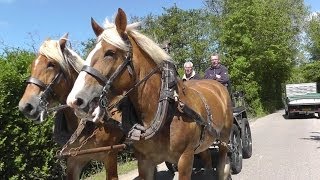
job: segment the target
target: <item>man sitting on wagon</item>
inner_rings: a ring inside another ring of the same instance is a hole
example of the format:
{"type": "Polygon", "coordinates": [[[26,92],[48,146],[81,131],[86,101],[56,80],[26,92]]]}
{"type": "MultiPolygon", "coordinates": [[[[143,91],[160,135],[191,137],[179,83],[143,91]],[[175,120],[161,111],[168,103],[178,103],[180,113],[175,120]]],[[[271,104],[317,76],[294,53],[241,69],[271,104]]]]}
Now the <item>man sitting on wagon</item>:
{"type": "Polygon", "coordinates": [[[184,65],[184,72],[185,72],[182,78],[183,82],[184,81],[195,79],[194,80],[200,79],[200,77],[193,69],[193,63],[189,61],[187,62],[185,62],[184,65]]]}
{"type": "Polygon", "coordinates": [[[205,70],[205,74],[204,78],[207,79],[211,79],[219,81],[222,84],[227,87],[228,87],[229,83],[229,79],[228,70],[225,66],[220,63],[219,55],[217,54],[213,54],[211,57],[211,66],[207,69],[205,70]]]}
{"type": "Polygon", "coordinates": [[[233,107],[235,103],[234,102],[232,93],[231,88],[231,84],[229,76],[227,67],[221,64],[220,61],[219,54],[215,54],[211,55],[211,66],[205,70],[205,74],[204,79],[211,79],[216,80],[222,84],[227,88],[230,95],[232,102],[233,107]]]}

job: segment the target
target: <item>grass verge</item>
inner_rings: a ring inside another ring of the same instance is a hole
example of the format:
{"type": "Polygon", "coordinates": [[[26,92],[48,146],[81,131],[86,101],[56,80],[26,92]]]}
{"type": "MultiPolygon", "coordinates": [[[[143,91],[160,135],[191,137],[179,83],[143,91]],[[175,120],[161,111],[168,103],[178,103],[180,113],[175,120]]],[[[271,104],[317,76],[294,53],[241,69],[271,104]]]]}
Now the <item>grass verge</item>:
{"type": "MultiPolygon", "coordinates": [[[[124,174],[129,172],[129,171],[133,170],[137,168],[137,161],[128,161],[130,162],[122,163],[118,163],[118,175],[124,174]]],[[[105,180],[106,178],[106,174],[104,168],[101,172],[87,178],[84,180],[105,180]]]]}

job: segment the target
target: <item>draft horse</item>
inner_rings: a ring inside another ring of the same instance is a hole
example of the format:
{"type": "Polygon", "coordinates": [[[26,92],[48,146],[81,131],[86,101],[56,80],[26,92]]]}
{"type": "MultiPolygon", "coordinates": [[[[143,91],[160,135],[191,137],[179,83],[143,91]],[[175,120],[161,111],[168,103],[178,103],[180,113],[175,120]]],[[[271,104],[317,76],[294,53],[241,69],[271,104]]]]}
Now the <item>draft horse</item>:
{"type": "MultiPolygon", "coordinates": [[[[31,65],[31,76],[27,81],[27,86],[23,95],[19,103],[19,109],[26,117],[34,120],[39,123],[43,121],[45,117],[41,117],[46,114],[49,107],[51,107],[56,103],[65,104],[68,95],[82,67],[84,62],[80,56],[72,50],[66,46],[68,35],[67,33],[58,40],[47,40],[40,46],[38,55],[31,65]]],[[[107,173],[107,179],[112,180],[118,179],[117,170],[117,151],[112,151],[108,152],[103,152],[94,154],[90,154],[78,156],[71,156],[67,158],[67,179],[80,179],[81,169],[91,160],[98,160],[104,162],[105,168],[107,173]]],[[[54,138],[60,145],[64,144],[76,129],[80,121],[80,120],[75,114],[72,108],[68,107],[60,110],[56,113],[55,133],[54,138]]],[[[82,149],[106,146],[118,143],[123,136],[123,134],[117,126],[112,126],[109,124],[97,128],[95,132],[96,134],[88,139],[87,143],[83,145],[82,149]]],[[[74,143],[70,145],[64,150],[68,152],[70,148],[76,148],[83,144],[84,140],[91,136],[92,131],[88,129],[86,133],[82,133],[74,143]]],[[[115,119],[119,120],[121,114],[116,114],[119,116],[115,119]]]]}
{"type": "Polygon", "coordinates": [[[134,107],[138,118],[143,123],[135,125],[128,134],[134,142],[135,153],[138,163],[139,178],[149,180],[154,178],[154,169],[157,164],[167,161],[178,164],[179,180],[191,179],[192,167],[195,153],[203,152],[214,142],[218,142],[219,152],[217,171],[219,179],[225,179],[230,173],[227,167],[228,172],[224,173],[228,149],[227,145],[229,138],[233,121],[231,101],[227,89],[218,82],[213,80],[190,81],[183,83],[177,76],[171,57],[152,40],[136,30],[136,24],[127,25],[127,18],[123,10],[119,8],[114,24],[107,21],[103,29],[92,18],[91,22],[93,30],[97,37],[97,43],[86,59],[85,65],[77,78],[73,88],[67,99],[67,104],[83,114],[87,114],[97,119],[105,115],[104,108],[109,108],[114,105],[108,99],[121,94],[127,95],[134,107]]]}

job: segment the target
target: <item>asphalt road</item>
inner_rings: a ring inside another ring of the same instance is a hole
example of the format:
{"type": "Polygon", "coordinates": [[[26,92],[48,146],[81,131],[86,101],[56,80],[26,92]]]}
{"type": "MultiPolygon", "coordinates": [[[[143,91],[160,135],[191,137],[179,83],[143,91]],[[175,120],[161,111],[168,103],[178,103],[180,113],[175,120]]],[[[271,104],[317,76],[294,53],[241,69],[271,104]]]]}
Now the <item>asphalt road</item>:
{"type": "MultiPolygon", "coordinates": [[[[236,175],[232,175],[232,179],[237,180],[320,180],[320,121],[317,117],[311,116],[307,117],[303,116],[297,117],[293,119],[285,119],[283,115],[285,111],[279,111],[277,112],[256,120],[250,123],[253,141],[253,154],[251,158],[243,160],[243,167],[241,172],[236,175]]],[[[158,165],[157,179],[164,180],[178,179],[178,172],[173,177],[167,170],[163,162],[163,164],[158,165]]],[[[198,180],[212,179],[210,171],[209,173],[201,173],[193,174],[191,179],[198,180]]],[[[134,179],[138,174],[136,170],[124,175],[119,176],[120,180],[134,179]]]]}

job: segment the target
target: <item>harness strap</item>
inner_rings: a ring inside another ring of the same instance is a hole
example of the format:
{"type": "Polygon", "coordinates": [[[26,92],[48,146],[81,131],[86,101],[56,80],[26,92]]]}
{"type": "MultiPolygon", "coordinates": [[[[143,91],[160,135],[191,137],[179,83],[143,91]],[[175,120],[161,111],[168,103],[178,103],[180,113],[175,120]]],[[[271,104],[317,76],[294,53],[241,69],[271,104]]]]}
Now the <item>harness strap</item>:
{"type": "Polygon", "coordinates": [[[208,129],[209,134],[215,137],[219,138],[220,136],[220,132],[219,132],[210,125],[209,124],[206,120],[201,117],[201,115],[200,115],[187,105],[180,101],[179,100],[178,106],[178,110],[179,108],[180,112],[184,113],[195,121],[198,125],[206,127],[207,131],[208,129]]]}
{"type": "Polygon", "coordinates": [[[26,81],[26,83],[29,83],[34,84],[40,87],[41,88],[45,89],[46,88],[46,84],[45,84],[41,81],[36,78],[32,77],[29,77],[26,81]]]}
{"type": "Polygon", "coordinates": [[[52,87],[56,82],[56,81],[60,80],[61,75],[64,73],[60,72],[57,74],[56,74],[52,81],[47,85],[38,79],[33,77],[29,77],[26,81],[26,83],[31,83],[36,85],[40,87],[40,89],[44,89],[42,93],[39,96],[39,106],[41,110],[40,119],[41,122],[47,117],[48,113],[48,105],[49,103],[47,99],[49,96],[49,94],[53,96],[55,96],[55,94],[52,88],[52,87]]]}
{"type": "Polygon", "coordinates": [[[98,80],[103,83],[105,83],[109,80],[97,70],[94,68],[90,66],[84,65],[82,69],[80,70],[83,71],[84,71],[88,73],[92,76],[93,76],[98,80]]]}
{"type": "Polygon", "coordinates": [[[220,134],[221,133],[214,128],[213,129],[212,123],[213,121],[211,112],[207,102],[205,98],[196,90],[192,88],[199,96],[201,99],[205,107],[207,114],[207,121],[201,117],[201,115],[196,112],[191,108],[180,101],[179,102],[179,108],[178,108],[180,111],[185,113],[190,117],[195,120],[196,123],[200,126],[201,126],[201,133],[199,143],[195,149],[195,151],[198,149],[203,142],[204,140],[204,135],[205,131],[203,130],[207,130],[209,134],[219,140],[220,134]]]}
{"type": "Polygon", "coordinates": [[[159,70],[159,67],[154,68],[151,72],[150,72],[141,80],[139,81],[131,88],[124,94],[122,95],[123,97],[121,98],[115,103],[110,106],[108,106],[108,110],[110,110],[115,107],[122,103],[129,94],[142,83],[149,79],[149,78],[159,70]]]}
{"type": "Polygon", "coordinates": [[[81,119],[80,123],[78,124],[77,128],[72,135],[66,144],[69,143],[67,144],[72,144],[79,136],[85,127],[86,123],[88,120],[86,119],[81,119]]]}
{"type": "Polygon", "coordinates": [[[155,135],[164,125],[166,121],[172,119],[176,106],[174,102],[174,88],[176,88],[176,86],[171,82],[176,82],[176,77],[174,65],[171,63],[167,62],[163,64],[163,68],[161,84],[160,97],[156,114],[152,121],[150,126],[146,129],[146,128],[139,124],[135,124],[131,129],[128,134],[128,139],[135,140],[136,140],[145,139],[143,140],[149,139],[155,135]]]}

